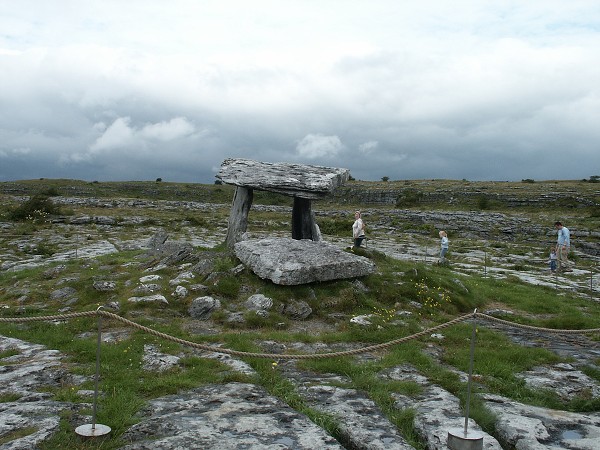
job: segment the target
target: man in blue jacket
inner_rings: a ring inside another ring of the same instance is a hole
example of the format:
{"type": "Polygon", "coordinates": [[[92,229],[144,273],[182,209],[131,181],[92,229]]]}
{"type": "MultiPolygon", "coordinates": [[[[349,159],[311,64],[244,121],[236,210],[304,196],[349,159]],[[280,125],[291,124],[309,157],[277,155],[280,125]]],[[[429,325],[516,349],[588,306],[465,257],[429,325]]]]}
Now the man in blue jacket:
{"type": "Polygon", "coordinates": [[[570,232],[567,227],[563,226],[560,221],[555,222],[555,227],[557,231],[558,238],[557,239],[556,251],[558,264],[558,271],[571,271],[570,265],[571,264],[568,259],[568,255],[570,247],[570,232]]]}

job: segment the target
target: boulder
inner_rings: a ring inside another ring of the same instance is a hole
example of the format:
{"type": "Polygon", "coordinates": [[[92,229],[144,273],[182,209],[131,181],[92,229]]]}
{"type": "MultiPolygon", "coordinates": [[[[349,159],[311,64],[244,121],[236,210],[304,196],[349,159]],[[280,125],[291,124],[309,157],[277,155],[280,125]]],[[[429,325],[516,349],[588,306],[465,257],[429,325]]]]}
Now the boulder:
{"type": "Polygon", "coordinates": [[[298,240],[287,238],[268,238],[266,239],[252,239],[236,243],[234,249],[236,256],[258,276],[281,285],[296,285],[314,282],[358,277],[367,275],[375,271],[375,264],[367,258],[346,252],[332,245],[322,241],[298,240]]]}

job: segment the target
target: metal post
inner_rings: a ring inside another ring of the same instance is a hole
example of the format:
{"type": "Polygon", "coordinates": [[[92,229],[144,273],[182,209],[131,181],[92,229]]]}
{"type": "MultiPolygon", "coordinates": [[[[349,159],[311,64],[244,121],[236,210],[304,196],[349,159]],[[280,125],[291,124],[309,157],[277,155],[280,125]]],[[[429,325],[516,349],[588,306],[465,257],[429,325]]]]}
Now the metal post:
{"type": "Polygon", "coordinates": [[[591,266],[590,269],[590,300],[593,300],[593,266],[591,266]]]}
{"type": "Polygon", "coordinates": [[[484,277],[487,277],[487,250],[484,250],[484,277]]]}
{"type": "Polygon", "coordinates": [[[468,430],[468,421],[470,410],[470,402],[472,379],[473,368],[474,362],[474,356],[476,333],[476,316],[477,310],[475,308],[473,318],[473,323],[471,339],[470,348],[470,357],[467,390],[466,407],[464,425],[464,434],[466,437],[468,430]]]}
{"type": "MultiPolygon", "coordinates": [[[[99,424],[96,423],[97,402],[100,366],[101,333],[101,314],[98,314],[98,331],[97,338],[96,361],[95,384],[93,404],[92,424],[81,425],[75,429],[76,434],[86,437],[104,436],[110,432],[111,428],[105,425],[99,424]]],[[[102,306],[96,308],[98,313],[102,307],[102,306]]]]}
{"type": "Polygon", "coordinates": [[[473,315],[473,324],[470,348],[470,354],[469,369],[467,387],[467,395],[466,400],[464,425],[463,429],[451,429],[448,433],[448,447],[453,450],[483,450],[483,433],[478,431],[468,431],[468,423],[470,411],[470,403],[472,379],[476,333],[477,322],[476,321],[477,309],[475,309],[473,315]]]}

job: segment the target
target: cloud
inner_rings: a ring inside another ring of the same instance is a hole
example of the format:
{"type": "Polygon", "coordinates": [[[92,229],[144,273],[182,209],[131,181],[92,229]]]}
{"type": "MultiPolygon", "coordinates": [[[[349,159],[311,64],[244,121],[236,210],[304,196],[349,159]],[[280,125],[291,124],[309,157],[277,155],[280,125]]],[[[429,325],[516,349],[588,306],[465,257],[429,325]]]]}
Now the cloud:
{"type": "MultiPolygon", "coordinates": [[[[109,150],[136,146],[143,146],[149,141],[158,141],[167,142],[188,136],[194,132],[195,128],[193,124],[185,118],[181,117],[174,118],[169,121],[164,121],[152,124],[152,123],[137,128],[130,125],[131,121],[131,117],[120,117],[104,130],[102,134],[90,147],[91,153],[95,153],[105,150],[109,150]]],[[[105,125],[102,123],[94,124],[94,129],[98,130],[102,130],[105,125]]]]}
{"type": "Polygon", "coordinates": [[[195,131],[195,126],[185,118],[181,117],[173,118],[168,122],[162,122],[154,124],[150,124],[146,125],[140,130],[139,135],[144,138],[149,138],[161,141],[169,141],[189,135],[195,131]]]}
{"type": "Polygon", "coordinates": [[[359,152],[365,155],[369,155],[373,153],[378,147],[378,141],[369,141],[367,142],[361,143],[358,147],[359,152]]]}
{"type": "Polygon", "coordinates": [[[600,80],[600,22],[596,0],[579,0],[576,7],[557,0],[495,4],[468,0],[456,3],[431,0],[413,3],[384,0],[369,3],[347,2],[342,10],[337,1],[307,2],[291,0],[282,4],[260,0],[250,8],[242,1],[214,2],[135,0],[124,10],[117,2],[56,0],[55,6],[41,6],[34,0],[0,3],[0,180],[39,177],[174,179],[209,182],[224,158],[237,156],[266,161],[292,161],[346,167],[359,179],[444,178],[473,179],[584,178],[590,167],[599,167],[600,80]],[[245,14],[230,15],[234,4],[245,14]],[[29,149],[29,154],[20,154],[13,149],[29,149]]]}
{"type": "Polygon", "coordinates": [[[297,154],[301,157],[309,159],[324,158],[328,158],[335,157],[344,147],[338,136],[325,136],[321,134],[308,134],[297,144],[296,148],[297,154]]]}
{"type": "Polygon", "coordinates": [[[115,120],[94,143],[90,146],[90,150],[95,153],[103,150],[119,148],[123,148],[131,145],[134,139],[134,130],[129,125],[131,119],[128,117],[123,117],[115,120]]]}

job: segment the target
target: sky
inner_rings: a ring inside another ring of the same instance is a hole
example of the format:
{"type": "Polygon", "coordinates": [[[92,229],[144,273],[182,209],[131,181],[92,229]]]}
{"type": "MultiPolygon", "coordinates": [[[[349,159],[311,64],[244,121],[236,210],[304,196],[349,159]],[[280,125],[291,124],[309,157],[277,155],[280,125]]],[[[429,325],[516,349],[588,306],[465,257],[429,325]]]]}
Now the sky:
{"type": "Polygon", "coordinates": [[[344,0],[160,0],[0,0],[0,181],[45,178],[66,178],[93,181],[148,180],[213,183],[223,159],[236,157],[268,162],[287,162],[346,168],[358,180],[449,179],[512,181],[586,178],[600,174],[600,4],[599,0],[456,1],[344,0]]]}

